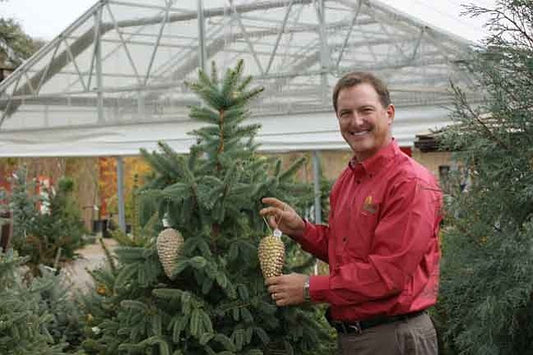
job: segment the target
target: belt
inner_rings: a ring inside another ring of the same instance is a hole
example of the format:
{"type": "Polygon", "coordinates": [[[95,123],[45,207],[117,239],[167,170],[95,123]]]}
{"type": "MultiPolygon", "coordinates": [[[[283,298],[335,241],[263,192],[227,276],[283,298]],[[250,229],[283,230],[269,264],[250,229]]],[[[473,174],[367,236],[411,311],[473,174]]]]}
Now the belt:
{"type": "Polygon", "coordinates": [[[336,329],[338,333],[345,334],[360,334],[366,329],[380,325],[385,324],[391,323],[399,321],[404,321],[418,316],[426,312],[422,310],[400,315],[387,316],[381,317],[372,318],[367,320],[357,321],[351,321],[349,322],[332,320],[330,317],[330,308],[326,312],[326,318],[331,326],[336,329]]]}

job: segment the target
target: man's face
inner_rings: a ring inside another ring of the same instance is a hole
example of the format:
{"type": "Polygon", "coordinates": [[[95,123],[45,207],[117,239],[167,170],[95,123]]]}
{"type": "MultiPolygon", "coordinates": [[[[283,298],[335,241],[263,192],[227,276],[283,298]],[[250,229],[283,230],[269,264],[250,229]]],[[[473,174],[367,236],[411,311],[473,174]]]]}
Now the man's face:
{"type": "Polygon", "coordinates": [[[339,122],[340,132],[353,151],[358,161],[362,161],[373,155],[381,148],[387,145],[392,139],[390,127],[394,118],[395,109],[393,105],[384,108],[380,101],[377,93],[371,84],[363,83],[352,87],[341,89],[338,96],[337,103],[337,117],[339,122]]]}

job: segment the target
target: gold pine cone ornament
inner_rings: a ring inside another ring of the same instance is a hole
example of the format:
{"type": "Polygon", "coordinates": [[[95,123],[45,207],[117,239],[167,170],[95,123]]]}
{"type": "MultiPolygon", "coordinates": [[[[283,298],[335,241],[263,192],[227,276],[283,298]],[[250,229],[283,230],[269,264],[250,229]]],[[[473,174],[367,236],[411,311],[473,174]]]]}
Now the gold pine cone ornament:
{"type": "Polygon", "coordinates": [[[156,240],[156,244],[157,252],[165,273],[169,278],[172,278],[172,273],[176,265],[179,256],[183,247],[184,239],[180,232],[172,228],[167,228],[161,231],[156,240]]]}
{"type": "Polygon", "coordinates": [[[281,238],[281,231],[277,228],[273,234],[262,238],[258,247],[258,256],[263,276],[265,279],[276,276],[280,276],[285,262],[285,246],[281,238]]]}

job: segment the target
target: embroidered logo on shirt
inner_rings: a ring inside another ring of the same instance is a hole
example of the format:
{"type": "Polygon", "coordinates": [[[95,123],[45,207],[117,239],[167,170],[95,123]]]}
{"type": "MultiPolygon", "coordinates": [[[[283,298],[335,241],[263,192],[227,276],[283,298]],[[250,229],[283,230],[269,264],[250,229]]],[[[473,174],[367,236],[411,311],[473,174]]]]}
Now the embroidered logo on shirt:
{"type": "Polygon", "coordinates": [[[373,203],[373,199],[371,195],[365,198],[363,205],[363,210],[373,214],[377,212],[377,204],[373,203]]]}

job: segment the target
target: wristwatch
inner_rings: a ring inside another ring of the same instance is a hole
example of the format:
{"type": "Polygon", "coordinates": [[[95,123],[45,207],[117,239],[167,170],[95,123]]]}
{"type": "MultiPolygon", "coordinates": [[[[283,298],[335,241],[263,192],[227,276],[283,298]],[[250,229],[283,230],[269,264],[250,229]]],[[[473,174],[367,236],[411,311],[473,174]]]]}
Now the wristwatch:
{"type": "Polygon", "coordinates": [[[309,291],[310,285],[310,279],[308,276],[304,284],[304,298],[307,302],[311,300],[309,291]]]}

